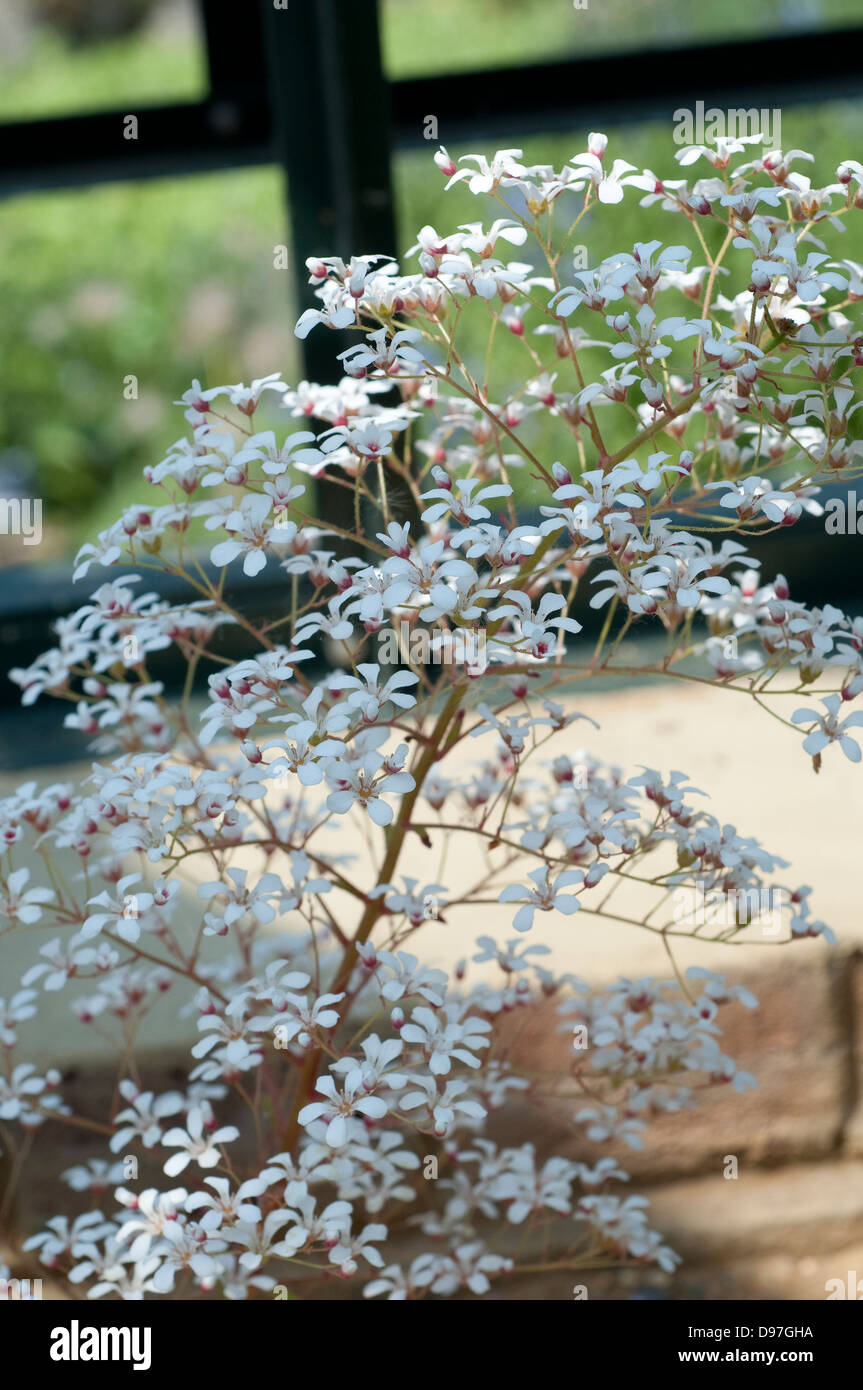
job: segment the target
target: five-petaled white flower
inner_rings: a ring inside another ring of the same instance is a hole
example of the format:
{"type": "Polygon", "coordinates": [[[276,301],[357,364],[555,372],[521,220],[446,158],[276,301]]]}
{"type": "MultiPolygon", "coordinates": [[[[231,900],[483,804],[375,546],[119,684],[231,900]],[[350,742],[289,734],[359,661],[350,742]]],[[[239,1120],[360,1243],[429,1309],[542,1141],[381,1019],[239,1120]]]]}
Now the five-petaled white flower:
{"type": "Polygon", "coordinates": [[[815,726],[804,739],[803,747],[806,752],[814,756],[818,755],[831,743],[837,742],[848,759],[855,763],[861,761],[861,751],[859,745],[846,731],[851,728],[863,726],[863,711],[851,713],[844,719],[840,719],[839,714],[842,707],[841,695],[831,694],[821,700],[826,712],[819,712],[810,708],[800,708],[792,714],[791,718],[794,723],[814,722],[815,726]]]}
{"type": "Polygon", "coordinates": [[[532,927],[535,912],[556,910],[570,916],[580,908],[579,900],[575,895],[561,891],[573,884],[582,882],[584,875],[580,870],[566,870],[553,879],[550,866],[543,866],[531,872],[528,877],[532,880],[532,886],[528,888],[515,884],[507,886],[500,892],[499,902],[524,902],[524,906],[518,909],[513,919],[513,928],[519,931],[527,931],[532,927]]]}
{"type": "Polygon", "coordinates": [[[239,1130],[233,1126],[216,1127],[212,1122],[210,1112],[202,1106],[195,1106],[188,1113],[186,1130],[175,1126],[162,1136],[161,1142],[163,1146],[179,1148],[181,1152],[171,1155],[163,1165],[165,1173],[171,1177],[178,1175],[194,1160],[200,1168],[212,1168],[220,1161],[218,1146],[239,1138],[239,1130]]]}
{"type": "Polygon", "coordinates": [[[348,1140],[348,1118],[358,1114],[373,1120],[379,1120],[387,1114],[387,1105],[383,1098],[365,1093],[361,1069],[356,1069],[345,1079],[343,1091],[339,1091],[332,1077],[325,1075],[317,1079],[315,1090],[326,1100],[307,1104],[299,1113],[299,1123],[306,1127],[319,1120],[326,1121],[325,1141],[332,1148],[342,1147],[348,1140]]]}

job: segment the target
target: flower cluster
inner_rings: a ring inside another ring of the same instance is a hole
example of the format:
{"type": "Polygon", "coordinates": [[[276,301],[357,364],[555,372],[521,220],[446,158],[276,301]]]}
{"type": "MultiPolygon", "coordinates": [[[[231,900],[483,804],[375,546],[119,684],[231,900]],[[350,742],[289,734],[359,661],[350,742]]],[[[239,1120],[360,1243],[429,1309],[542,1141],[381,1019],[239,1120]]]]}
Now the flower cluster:
{"type": "Polygon", "coordinates": [[[863,295],[863,268],[827,247],[863,206],[863,172],[847,160],[820,186],[780,152],[686,147],[677,159],[696,179],[664,179],[606,155],[606,137],[595,134],[563,168],[523,164],[521,150],[434,160],[446,181],[491,206],[491,219],[420,231],[403,267],[378,253],[308,261],[316,301],[295,331],[355,330],[337,385],[286,384],[277,373],[247,385],[193,386],[180,397],[188,432],[145,472],[150,495],[79,552],[76,579],[120,565],[57,630],[57,646],[13,676],[27,705],[46,693],[69,703],[66,724],[87,736],[95,759],[83,785],[28,783],[0,801],[0,933],[40,925],[54,934],[0,1004],[0,1119],[4,1141],[29,1144],[42,1125],[84,1125],[93,1150],[64,1175],[80,1214],[57,1217],[23,1246],[92,1297],[303,1295],[331,1278],[355,1279],[369,1298],[481,1295],[521,1270],[525,1238],[554,1224],[557,1269],[634,1260],[676,1266],[639,1197],[619,1195],[628,1174],[605,1146],[640,1146],[653,1116],[687,1109],[705,1086],[756,1084],[720,1047],[722,1010],[757,1001],[723,976],[697,969],[595,989],[552,967],[539,936],[545,917],[622,919],[607,903],[620,882],[638,880],[654,905],[632,923],[672,941],[691,934],[669,903],[679,889],[722,896],[736,905],[711,938],[739,942],[753,934],[747,903],[772,895],[789,940],[832,933],[809,909],[809,888],[782,881],[785,862],[710,812],[682,772],[608,767],[578,745],[586,724],[571,695],[580,680],[631,676],[629,634],[662,632],[665,655],[636,669],[670,681],[691,676],[748,693],[799,737],[817,769],[832,744],[858,762],[863,655],[862,620],[793,597],[784,576],[763,577],[746,546],[818,509],[819,486],[863,473],[863,448],[851,431],[863,333],[850,316],[863,295]],[[565,1086],[575,1130],[566,1153],[495,1144],[485,1128],[492,1111],[542,1099],[540,1083],[520,1073],[511,1022],[549,1008],[573,1041],[565,1086]],[[115,1043],[122,1064],[111,1114],[78,1116],[64,1098],[61,1071],[19,1060],[19,1039],[47,994],[66,996],[73,1019],[115,1043]],[[157,1095],[130,1062],[141,1027],[169,989],[188,1024],[189,1070],[182,1087],[157,1095]],[[675,217],[673,242],[645,241],[570,269],[572,238],[589,215],[608,243],[624,197],[675,217]],[[430,919],[462,924],[483,917],[475,951],[448,974],[406,948],[430,919]],[[379,636],[402,627],[434,637],[438,655],[455,635],[481,641],[485,660],[456,668],[403,651],[398,666],[380,656],[379,636]],[[188,666],[182,695],[152,676],[150,658],[173,650],[188,666]],[[496,370],[495,333],[514,337],[525,364],[515,383],[496,370]],[[235,584],[265,572],[283,595],[277,612],[255,613],[255,588],[235,584]],[[187,603],[139,588],[145,568],[189,585],[187,603]],[[283,405],[285,436],[255,422],[262,401],[283,405]],[[437,850],[425,883],[407,861],[414,847],[437,850]],[[598,624],[589,635],[571,613],[583,595],[598,624]],[[322,484],[349,506],[327,518],[322,484]]]}

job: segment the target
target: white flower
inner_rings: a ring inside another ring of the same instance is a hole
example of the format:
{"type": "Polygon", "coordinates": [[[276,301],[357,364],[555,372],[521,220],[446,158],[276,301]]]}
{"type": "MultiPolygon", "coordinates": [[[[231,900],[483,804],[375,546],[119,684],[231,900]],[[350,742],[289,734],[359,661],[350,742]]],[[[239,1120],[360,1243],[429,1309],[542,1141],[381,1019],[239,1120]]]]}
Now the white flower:
{"type": "Polygon", "coordinates": [[[824,713],[809,708],[800,708],[791,715],[792,723],[812,722],[817,726],[809,732],[803,743],[804,750],[814,756],[820,754],[829,743],[837,742],[848,759],[855,763],[861,761],[861,751],[859,745],[847,732],[849,728],[863,726],[863,712],[855,712],[842,719],[838,716],[843,702],[838,694],[832,694],[823,698],[824,713]]]}
{"type": "Polygon", "coordinates": [[[86,940],[98,935],[106,926],[126,941],[135,942],[140,936],[139,916],[154,903],[154,896],[148,892],[129,892],[130,886],[141,881],[141,874],[129,874],[118,880],[115,897],[104,892],[89,900],[89,905],[99,907],[102,911],[90,914],[84,922],[79,934],[80,938],[86,940]]]}
{"type": "Polygon", "coordinates": [[[348,1136],[347,1118],[356,1114],[364,1115],[370,1119],[382,1119],[387,1113],[387,1105],[380,1097],[364,1094],[361,1071],[355,1070],[345,1080],[342,1093],[338,1090],[332,1077],[324,1075],[318,1078],[315,1088],[317,1093],[326,1097],[326,1101],[309,1103],[299,1113],[299,1123],[306,1127],[318,1120],[326,1121],[326,1143],[332,1148],[339,1148],[346,1143],[348,1136]]]}
{"type": "Polygon", "coordinates": [[[720,500],[720,506],[735,510],[742,519],[748,519],[762,513],[775,523],[782,523],[800,513],[796,493],[772,489],[765,479],[758,477],[749,477],[739,483],[728,480],[706,484],[707,489],[722,488],[727,489],[720,500]]]}
{"type": "Polygon", "coordinates": [[[21,868],[9,874],[4,887],[0,887],[0,914],[11,921],[29,925],[42,919],[41,905],[52,901],[55,895],[52,889],[35,887],[27,890],[26,886],[30,878],[30,871],[26,868],[21,868]]]}
{"type": "Polygon", "coordinates": [[[357,1236],[343,1239],[329,1251],[329,1261],[339,1266],[341,1275],[348,1278],[357,1271],[357,1259],[362,1258],[370,1264],[381,1269],[385,1262],[372,1242],[380,1242],[386,1239],[388,1228],[380,1223],[367,1224],[357,1236]]]}
{"type": "Polygon", "coordinates": [[[17,1026],[22,1022],[35,1016],[37,1011],[31,1002],[38,997],[35,990],[23,989],[16,992],[7,1003],[5,999],[0,999],[0,1046],[10,1049],[15,1046],[17,1039],[17,1026]]]}
{"type": "Polygon", "coordinates": [[[298,1226],[283,1235],[281,1229],[291,1221],[292,1213],[287,1210],[273,1210],[263,1219],[259,1216],[252,1222],[243,1220],[235,1223],[230,1229],[230,1241],[246,1248],[239,1258],[239,1265],[250,1272],[260,1268],[264,1260],[271,1256],[290,1258],[305,1244],[306,1232],[298,1226]]]}
{"type": "Polygon", "coordinates": [[[205,929],[206,934],[221,933],[250,914],[261,924],[272,922],[276,916],[278,902],[284,893],[284,885],[278,875],[270,873],[264,874],[255,884],[247,886],[247,871],[231,867],[226,874],[231,881],[229,885],[216,881],[198,884],[198,897],[207,900],[222,896],[227,900],[218,918],[213,917],[211,925],[205,929]]]}
{"type": "Polygon", "coordinates": [[[418,1075],[413,1078],[413,1083],[419,1089],[406,1091],[399,1101],[401,1109],[412,1114],[423,1106],[436,1137],[447,1137],[459,1121],[459,1117],[475,1122],[484,1119],[487,1112],[484,1106],[470,1097],[468,1083],[458,1078],[447,1080],[441,1091],[435,1075],[418,1075]]]}
{"type": "Polygon", "coordinates": [[[239,1137],[239,1130],[232,1126],[216,1128],[211,1125],[207,1111],[202,1106],[195,1106],[189,1112],[187,1118],[187,1129],[172,1128],[161,1137],[162,1146],[179,1148],[183,1151],[168,1158],[163,1167],[169,1177],[178,1176],[193,1160],[202,1168],[212,1168],[219,1162],[220,1156],[217,1146],[231,1141],[239,1137]]]}
{"type": "Polygon", "coordinates": [[[77,1216],[71,1223],[67,1218],[60,1216],[50,1219],[46,1224],[48,1229],[26,1240],[23,1244],[24,1251],[37,1250],[42,1263],[50,1268],[57,1264],[60,1258],[71,1253],[81,1240],[100,1240],[115,1234],[115,1226],[105,1219],[100,1211],[94,1210],[77,1216]]]}
{"type": "Polygon", "coordinates": [[[139,1138],[145,1147],[152,1147],[160,1141],[162,1136],[161,1121],[180,1112],[183,1108],[183,1098],[178,1092],[170,1092],[156,1098],[153,1092],[140,1092],[133,1082],[125,1079],[119,1083],[120,1094],[131,1104],[116,1115],[115,1124],[120,1126],[108,1142],[113,1153],[123,1152],[134,1138],[139,1138]]]}
{"type": "Polygon", "coordinates": [[[59,1097],[54,1091],[60,1079],[59,1073],[51,1071],[44,1077],[38,1075],[34,1066],[28,1063],[19,1063],[8,1078],[0,1074],[0,1120],[17,1120],[22,1125],[33,1128],[41,1124],[52,1110],[67,1113],[59,1097]]]}
{"type": "Polygon", "coordinates": [[[272,499],[264,493],[244,497],[238,508],[228,514],[221,523],[224,529],[232,534],[232,538],[221,542],[213,547],[210,554],[211,563],[220,568],[229,564],[240,556],[244,555],[243,570],[249,577],[257,574],[266,566],[266,547],[273,538],[272,499]]]}
{"type": "Polygon", "coordinates": [[[186,1200],[186,1210],[192,1212],[203,1209],[217,1213],[222,1221],[231,1224],[238,1222],[253,1223],[262,1220],[260,1208],[251,1199],[261,1195],[266,1189],[266,1184],[260,1179],[249,1179],[232,1191],[228,1178],[211,1177],[203,1179],[213,1192],[202,1191],[190,1194],[186,1200]]]}
{"type": "Polygon", "coordinates": [[[349,1087],[355,1091],[361,1087],[368,1093],[375,1089],[384,1078],[390,1089],[400,1089],[407,1080],[405,1076],[391,1070],[391,1064],[402,1054],[403,1042],[399,1039],[387,1039],[382,1041],[377,1034],[372,1034],[360,1043],[365,1057],[364,1061],[351,1057],[345,1057],[331,1064],[331,1070],[343,1076],[346,1093],[349,1087]]]}
{"type": "Polygon", "coordinates": [[[378,826],[387,826],[392,822],[394,813],[389,803],[383,799],[382,793],[401,796],[415,788],[414,778],[403,770],[402,760],[407,752],[405,745],[388,758],[376,753],[366,753],[362,766],[356,767],[341,759],[326,759],[324,771],[328,785],[333,789],[327,799],[327,809],[343,815],[355,805],[367,812],[371,820],[378,826]]]}
{"type": "Polygon", "coordinates": [[[129,1256],[138,1261],[159,1243],[167,1225],[177,1219],[188,1195],[186,1189],[179,1188],[161,1193],[151,1187],[136,1193],[120,1187],[115,1194],[118,1201],[126,1208],[136,1213],[124,1222],[117,1233],[118,1243],[125,1245],[129,1243],[129,1256]]]}
{"type": "Polygon", "coordinates": [[[270,390],[283,394],[286,388],[279,372],[274,372],[262,378],[254,380],[248,387],[241,383],[224,388],[230,402],[245,414],[252,415],[255,411],[264,392],[270,390]]]}
{"type": "MultiPolygon", "coordinates": [[[[617,203],[622,200],[624,187],[633,180],[625,176],[635,171],[636,167],[621,159],[615,159],[610,172],[603,169],[602,161],[604,146],[597,152],[590,152],[574,156],[570,162],[577,167],[583,167],[588,170],[596,190],[597,196],[602,203],[617,203]]],[[[606,140],[604,136],[590,136],[591,145],[598,140],[606,140]]]]}
{"type": "Polygon", "coordinates": [[[359,677],[344,676],[341,680],[342,689],[351,691],[347,699],[348,708],[360,711],[366,724],[375,722],[386,704],[390,703],[401,709],[409,709],[417,703],[414,695],[407,693],[407,689],[416,685],[419,678],[411,671],[397,671],[381,685],[380,680],[380,666],[372,664],[358,664],[359,677]]]}
{"type": "Polygon", "coordinates": [[[528,594],[512,589],[505,591],[506,602],[493,611],[493,617],[500,619],[511,618],[515,620],[515,635],[509,638],[505,633],[496,633],[496,641],[512,644],[516,651],[527,650],[536,660],[542,660],[554,650],[557,644],[555,632],[564,630],[576,633],[581,631],[581,625],[576,621],[560,614],[566,607],[566,601],[561,595],[544,594],[534,613],[528,594]]]}
{"type": "Polygon", "coordinates": [[[424,500],[436,498],[440,499],[422,512],[422,520],[428,524],[438,520],[450,513],[463,524],[490,517],[491,513],[484,503],[492,499],[511,496],[512,490],[508,484],[481,485],[479,479],[457,479],[453,481],[441,467],[433,467],[432,474],[438,484],[437,488],[421,494],[424,500]]]}
{"type": "Polygon", "coordinates": [[[367,334],[366,345],[356,345],[337,355],[349,375],[363,375],[370,369],[377,369],[388,375],[395,375],[401,372],[415,375],[420,374],[424,361],[422,353],[411,345],[422,340],[420,332],[412,330],[401,330],[389,336],[386,327],[367,334]]]}
{"type": "Polygon", "coordinates": [[[572,884],[582,882],[584,876],[580,870],[563,871],[552,881],[550,866],[544,866],[533,871],[528,875],[534,885],[526,889],[518,885],[510,885],[502,890],[498,897],[501,902],[521,901],[526,903],[516,912],[512,926],[518,931],[527,931],[532,927],[535,912],[557,910],[569,916],[580,908],[578,897],[561,891],[572,884]]]}
{"type": "Polygon", "coordinates": [[[112,1163],[96,1158],[89,1158],[86,1163],[74,1166],[61,1173],[61,1178],[75,1191],[98,1193],[117,1186],[122,1182],[124,1174],[124,1165],[120,1162],[112,1163]]]}
{"type": "Polygon", "coordinates": [[[428,1062],[430,1072],[436,1076],[450,1074],[454,1057],[472,1068],[479,1068],[481,1064],[477,1053],[489,1045],[490,1040],[486,1035],[492,1030],[488,1020],[475,1016],[460,1017],[462,1010],[458,1005],[445,1005],[440,1014],[424,1006],[416,1006],[411,1013],[411,1022],[402,1027],[401,1034],[404,1042],[418,1044],[428,1062]]]}
{"type": "MultiPolygon", "coordinates": [[[[518,162],[522,154],[521,149],[510,149],[496,152],[492,160],[488,161],[483,155],[470,154],[460,157],[459,163],[471,162],[477,165],[477,170],[461,169],[452,173],[447,184],[447,189],[459,181],[466,180],[471,193],[481,194],[490,192],[499,184],[504,176],[513,177],[525,172],[518,162]]],[[[440,158],[435,155],[435,161],[445,172],[449,172],[446,162],[448,158],[445,150],[441,147],[440,158]]]]}
{"type": "Polygon", "coordinates": [[[41,978],[46,991],[55,991],[63,988],[69,979],[75,976],[80,969],[94,965],[99,969],[107,969],[118,961],[117,953],[106,944],[98,949],[78,947],[79,936],[70,938],[67,946],[63,946],[59,937],[41,947],[39,954],[47,959],[31,967],[22,978],[22,984],[26,986],[41,978]]]}
{"type": "Polygon", "coordinates": [[[375,964],[378,970],[382,968],[391,973],[381,988],[381,997],[391,1003],[410,995],[420,995],[435,1007],[443,1003],[448,978],[442,970],[421,966],[417,957],[403,950],[393,953],[382,949],[376,953],[375,964]]]}
{"type": "Polygon", "coordinates": [[[218,1274],[218,1262],[210,1252],[217,1253],[225,1248],[225,1242],[209,1238],[204,1228],[169,1220],[165,1223],[157,1251],[160,1262],[152,1276],[152,1288],[159,1293],[168,1293],[173,1290],[176,1276],[180,1271],[189,1270],[200,1280],[218,1274]]]}

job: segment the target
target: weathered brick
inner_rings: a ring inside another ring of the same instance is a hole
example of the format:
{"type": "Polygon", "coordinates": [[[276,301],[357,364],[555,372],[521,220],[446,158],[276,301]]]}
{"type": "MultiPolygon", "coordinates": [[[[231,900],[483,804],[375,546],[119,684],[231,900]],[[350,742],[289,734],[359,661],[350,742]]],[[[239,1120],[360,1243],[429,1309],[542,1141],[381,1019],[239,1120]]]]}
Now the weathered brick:
{"type": "MultiPolygon", "coordinates": [[[[777,967],[731,978],[746,984],[760,999],[757,1011],[730,1004],[721,1011],[722,1050],[758,1079],[758,1089],[741,1095],[722,1085],[698,1092],[698,1108],[682,1115],[659,1116],[651,1125],[642,1152],[622,1146],[613,1151],[633,1177],[670,1177],[713,1169],[718,1173],[728,1153],[749,1164],[773,1164],[826,1157],[838,1150],[848,1115],[852,1043],[847,997],[852,958],[835,953],[801,963],[789,962],[784,955],[777,967]]],[[[512,1062],[538,1076],[538,1089],[555,1088],[561,1092],[539,1108],[528,1106],[529,1121],[514,1107],[496,1121],[498,1133],[509,1142],[523,1142],[523,1135],[530,1132],[543,1147],[584,1157],[601,1151],[577,1136],[570,1118],[583,1102],[569,1076],[572,1057],[570,1035],[555,1033],[552,1012],[543,1008],[530,1021],[513,1017],[512,1062]]],[[[858,972],[858,988],[863,1002],[863,973],[858,972]]]]}

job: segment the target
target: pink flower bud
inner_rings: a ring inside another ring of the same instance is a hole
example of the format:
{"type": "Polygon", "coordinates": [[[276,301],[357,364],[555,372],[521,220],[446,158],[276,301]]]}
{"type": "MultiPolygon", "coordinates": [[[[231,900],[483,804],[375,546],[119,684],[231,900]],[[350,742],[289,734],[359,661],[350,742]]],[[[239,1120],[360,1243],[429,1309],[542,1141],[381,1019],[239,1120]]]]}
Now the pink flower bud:
{"type": "Polygon", "coordinates": [[[434,156],[434,161],[437,166],[447,177],[451,177],[457,170],[457,166],[443,145],[434,156]]]}
{"type": "Polygon", "coordinates": [[[358,954],[364,967],[369,970],[374,970],[377,964],[378,957],[375,947],[369,942],[364,942],[358,948],[358,954]]]}

